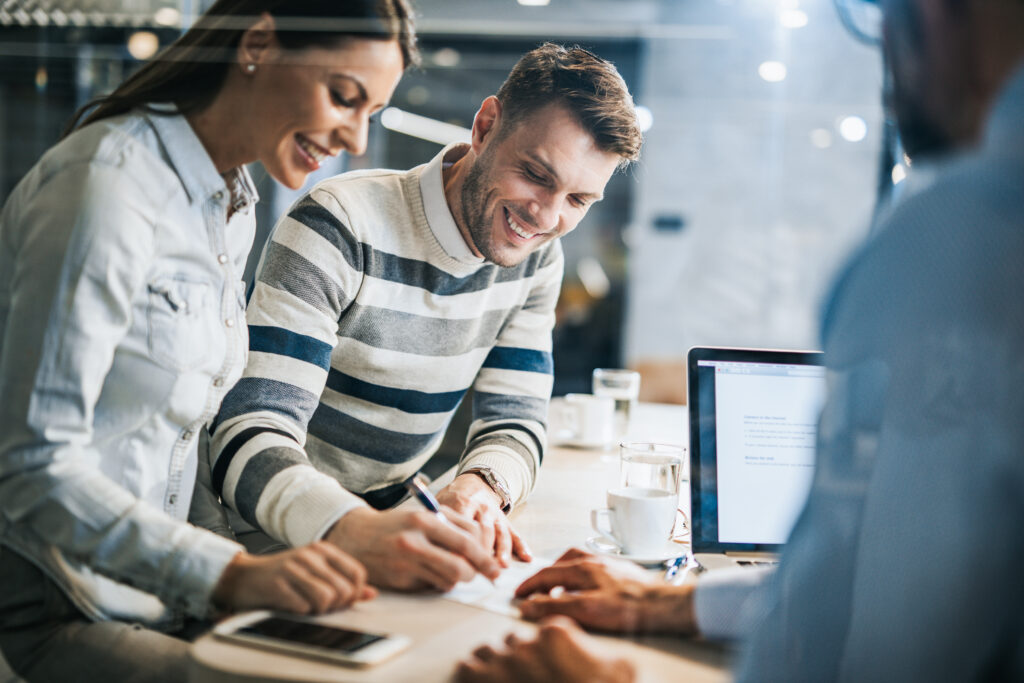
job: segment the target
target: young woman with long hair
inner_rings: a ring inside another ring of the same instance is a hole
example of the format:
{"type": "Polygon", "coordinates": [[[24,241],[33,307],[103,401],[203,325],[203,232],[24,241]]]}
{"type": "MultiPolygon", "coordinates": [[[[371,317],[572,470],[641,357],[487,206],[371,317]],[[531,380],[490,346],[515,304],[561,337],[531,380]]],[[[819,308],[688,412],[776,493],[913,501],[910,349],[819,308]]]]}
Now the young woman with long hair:
{"type": "Polygon", "coordinates": [[[259,160],[274,179],[296,189],[327,155],[365,151],[369,116],[386,104],[406,67],[418,60],[410,10],[405,0],[219,0],[185,34],[116,90],[77,113],[63,139],[49,150],[13,191],[0,216],[0,648],[15,672],[30,680],[184,681],[188,646],[181,636],[188,619],[203,620],[215,609],[263,608],[318,613],[372,597],[363,567],[335,547],[320,543],[264,557],[248,555],[237,543],[186,523],[197,470],[197,437],[245,366],[248,346],[241,275],[253,239],[255,190],[243,165],[259,160]]]}

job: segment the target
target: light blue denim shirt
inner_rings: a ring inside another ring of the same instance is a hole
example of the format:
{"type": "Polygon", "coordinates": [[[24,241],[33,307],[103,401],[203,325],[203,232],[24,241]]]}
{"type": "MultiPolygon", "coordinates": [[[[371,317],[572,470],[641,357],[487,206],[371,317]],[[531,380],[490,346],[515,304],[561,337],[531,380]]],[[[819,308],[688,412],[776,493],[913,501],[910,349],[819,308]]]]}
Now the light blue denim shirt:
{"type": "Polygon", "coordinates": [[[186,523],[197,467],[197,436],[245,367],[247,344],[242,273],[254,234],[254,190],[245,169],[236,170],[222,177],[186,120],[169,109],[170,115],[134,113],[91,124],[52,147],[17,186],[0,214],[0,542],[31,560],[55,581],[87,616],[167,624],[182,611],[203,616],[219,576],[241,546],[186,523]]]}

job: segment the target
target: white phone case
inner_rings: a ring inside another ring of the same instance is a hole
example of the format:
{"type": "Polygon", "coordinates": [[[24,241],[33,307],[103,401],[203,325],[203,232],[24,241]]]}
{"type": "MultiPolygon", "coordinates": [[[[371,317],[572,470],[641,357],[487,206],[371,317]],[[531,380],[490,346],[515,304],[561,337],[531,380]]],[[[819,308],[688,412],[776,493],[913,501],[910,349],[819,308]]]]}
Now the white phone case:
{"type": "Polygon", "coordinates": [[[378,634],[382,639],[349,652],[269,636],[240,632],[245,628],[272,617],[299,623],[307,623],[328,628],[334,628],[366,633],[359,629],[323,623],[315,619],[263,610],[236,615],[216,625],[212,631],[215,636],[229,642],[282,653],[307,657],[353,666],[367,666],[381,662],[395,655],[408,647],[410,640],[404,636],[385,634],[378,634]]]}

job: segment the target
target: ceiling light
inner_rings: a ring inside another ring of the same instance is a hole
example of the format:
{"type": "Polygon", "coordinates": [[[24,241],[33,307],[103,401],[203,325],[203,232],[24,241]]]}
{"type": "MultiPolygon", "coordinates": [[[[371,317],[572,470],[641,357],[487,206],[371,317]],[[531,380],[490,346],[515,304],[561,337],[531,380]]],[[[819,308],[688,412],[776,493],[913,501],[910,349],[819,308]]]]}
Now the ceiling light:
{"type": "Polygon", "coordinates": [[[518,4],[525,6],[545,6],[549,4],[550,0],[518,0],[518,4]]]}
{"type": "Polygon", "coordinates": [[[636,110],[637,122],[641,132],[646,132],[652,127],[653,121],[653,115],[651,111],[647,106],[639,105],[634,109],[636,110]]]}
{"type": "Polygon", "coordinates": [[[433,63],[437,66],[449,68],[457,66],[461,60],[461,54],[456,50],[450,47],[446,47],[440,49],[433,53],[432,57],[433,63]]]}
{"type": "Polygon", "coordinates": [[[806,26],[808,22],[808,16],[804,11],[797,9],[791,9],[782,11],[779,17],[780,24],[784,27],[794,29],[806,26]]]}
{"type": "Polygon", "coordinates": [[[157,25],[171,27],[176,27],[180,26],[181,20],[181,13],[177,8],[171,7],[162,7],[154,13],[154,20],[157,25]]]}
{"type": "Polygon", "coordinates": [[[406,99],[409,104],[417,107],[426,104],[430,99],[430,93],[429,89],[422,85],[418,85],[410,88],[406,94],[406,99]]]}
{"type": "Polygon", "coordinates": [[[779,82],[785,79],[787,74],[786,66],[782,62],[774,61],[766,61],[759,65],[758,72],[761,78],[769,82],[779,82]]]}
{"type": "Polygon", "coordinates": [[[387,129],[440,144],[445,145],[455,142],[470,143],[471,131],[464,127],[410,113],[394,107],[388,107],[381,113],[380,122],[387,129]]]}
{"type": "Polygon", "coordinates": [[[832,142],[832,134],[827,129],[821,128],[815,128],[810,133],[810,139],[812,144],[819,149],[825,149],[831,146],[832,142]]]}
{"type": "Polygon", "coordinates": [[[846,140],[850,142],[857,142],[861,141],[866,137],[867,131],[867,125],[864,119],[858,116],[847,116],[840,121],[838,127],[841,136],[846,140]]]}
{"type": "Polygon", "coordinates": [[[140,61],[148,59],[154,55],[159,47],[159,42],[158,38],[154,33],[147,31],[139,31],[132,34],[129,38],[127,44],[128,51],[132,57],[140,61]]]}

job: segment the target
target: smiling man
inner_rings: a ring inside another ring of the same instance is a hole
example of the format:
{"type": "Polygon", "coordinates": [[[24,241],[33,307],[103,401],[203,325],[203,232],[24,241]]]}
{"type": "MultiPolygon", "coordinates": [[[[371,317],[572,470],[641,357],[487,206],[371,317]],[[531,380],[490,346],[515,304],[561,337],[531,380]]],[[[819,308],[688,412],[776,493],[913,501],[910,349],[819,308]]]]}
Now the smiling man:
{"type": "Polygon", "coordinates": [[[445,589],[480,572],[494,577],[513,555],[529,560],[529,551],[504,516],[532,490],[544,453],[546,411],[552,383],[551,332],[564,263],[558,239],[576,227],[617,169],[638,158],[641,137],[631,96],[614,66],[586,51],[546,44],[523,56],[497,94],[486,99],[475,116],[470,143],[448,146],[427,164],[405,172],[382,170],[351,172],[323,182],[293,206],[276,227],[262,257],[248,307],[250,353],[246,374],[225,400],[214,426],[211,451],[213,489],[242,521],[279,542],[295,546],[325,537],[364,562],[374,584],[399,589],[445,589]],[[452,525],[424,511],[388,510],[403,494],[402,483],[421,468],[438,447],[456,407],[473,387],[473,422],[455,480],[438,494],[452,525]]]}

